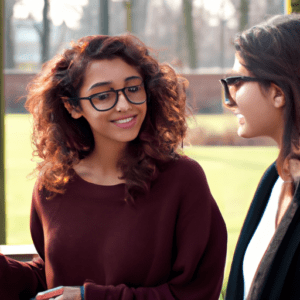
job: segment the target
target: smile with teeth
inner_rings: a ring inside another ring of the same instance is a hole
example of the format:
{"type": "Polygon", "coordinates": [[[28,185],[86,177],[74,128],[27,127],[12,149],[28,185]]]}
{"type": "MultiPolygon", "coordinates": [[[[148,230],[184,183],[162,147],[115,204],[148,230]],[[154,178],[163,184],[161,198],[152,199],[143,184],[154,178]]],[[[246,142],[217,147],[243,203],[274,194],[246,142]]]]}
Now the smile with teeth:
{"type": "Polygon", "coordinates": [[[128,118],[114,121],[115,123],[124,124],[122,123],[127,123],[133,120],[134,118],[135,117],[130,117],[128,118]]]}

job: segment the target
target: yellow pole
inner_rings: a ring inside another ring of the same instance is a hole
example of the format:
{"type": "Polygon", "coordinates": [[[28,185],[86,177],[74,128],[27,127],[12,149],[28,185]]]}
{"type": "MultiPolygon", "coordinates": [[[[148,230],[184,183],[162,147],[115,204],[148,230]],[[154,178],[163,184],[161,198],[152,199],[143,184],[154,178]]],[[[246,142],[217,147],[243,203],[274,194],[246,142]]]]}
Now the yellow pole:
{"type": "MultiPolygon", "coordinates": [[[[2,39],[0,50],[0,68],[1,72],[0,77],[0,244],[6,244],[6,224],[5,201],[5,178],[4,157],[4,122],[5,110],[4,95],[3,70],[4,65],[3,60],[3,47],[4,41],[2,37],[2,39]]],[[[3,27],[4,19],[4,1],[0,0],[0,15],[2,20],[1,24],[2,34],[4,31],[3,27]]]]}
{"type": "Polygon", "coordinates": [[[286,14],[291,14],[292,12],[291,0],[285,0],[285,10],[286,14]]]}

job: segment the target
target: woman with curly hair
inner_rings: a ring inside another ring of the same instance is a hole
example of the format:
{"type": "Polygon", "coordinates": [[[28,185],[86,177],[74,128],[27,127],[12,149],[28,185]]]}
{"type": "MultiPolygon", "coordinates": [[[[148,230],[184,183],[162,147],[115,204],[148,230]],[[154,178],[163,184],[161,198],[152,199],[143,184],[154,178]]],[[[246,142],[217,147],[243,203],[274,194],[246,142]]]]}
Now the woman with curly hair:
{"type": "Polygon", "coordinates": [[[260,182],[246,217],[235,251],[228,283],[226,296],[227,300],[288,300],[300,299],[300,189],[299,185],[300,177],[300,15],[275,16],[263,23],[253,27],[237,36],[235,41],[236,57],[231,76],[222,80],[226,98],[226,106],[235,113],[239,121],[238,134],[245,138],[264,136],[270,137],[278,143],[279,153],[277,160],[267,169],[260,182]]]}
{"type": "Polygon", "coordinates": [[[141,41],[129,34],[121,37],[91,36],[83,38],[47,63],[41,72],[31,84],[26,105],[34,119],[33,143],[36,147],[35,154],[41,159],[37,166],[39,176],[34,189],[31,214],[31,229],[32,237],[40,258],[30,263],[22,263],[0,256],[0,277],[5,278],[5,284],[0,285],[8,299],[28,299],[38,292],[62,286],[63,293],[55,299],[115,300],[152,299],[184,300],[218,299],[222,284],[226,250],[226,231],[223,219],[211,194],[202,168],[194,161],[180,154],[177,149],[186,134],[185,95],[186,82],[169,67],[156,61],[141,41]]]}

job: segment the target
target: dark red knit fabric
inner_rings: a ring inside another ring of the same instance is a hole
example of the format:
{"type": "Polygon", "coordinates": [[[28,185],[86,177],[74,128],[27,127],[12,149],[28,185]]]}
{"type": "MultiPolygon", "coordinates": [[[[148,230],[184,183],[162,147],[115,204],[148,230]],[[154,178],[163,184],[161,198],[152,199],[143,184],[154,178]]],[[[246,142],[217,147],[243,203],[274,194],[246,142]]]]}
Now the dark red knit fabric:
{"type": "MultiPolygon", "coordinates": [[[[226,244],[227,236],[224,222],[217,206],[211,194],[203,171],[199,164],[189,158],[182,158],[170,164],[154,181],[148,194],[138,198],[134,204],[124,202],[124,184],[112,186],[101,186],[89,183],[77,176],[67,185],[65,194],[56,196],[50,200],[45,199],[44,191],[34,190],[31,217],[31,230],[34,243],[41,257],[45,262],[45,269],[47,288],[59,286],[85,286],[85,300],[131,300],[135,299],[162,300],[187,299],[185,300],[218,299],[222,283],[226,252],[226,244]]],[[[20,263],[20,269],[25,267],[20,263]]]]}

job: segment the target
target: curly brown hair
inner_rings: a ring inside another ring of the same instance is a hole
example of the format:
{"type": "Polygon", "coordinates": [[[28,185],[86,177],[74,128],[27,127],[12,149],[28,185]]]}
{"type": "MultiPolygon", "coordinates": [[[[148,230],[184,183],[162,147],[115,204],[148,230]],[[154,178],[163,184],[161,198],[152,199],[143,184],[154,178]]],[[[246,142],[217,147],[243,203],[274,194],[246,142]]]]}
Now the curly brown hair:
{"type": "MultiPolygon", "coordinates": [[[[85,37],[72,44],[70,49],[66,49],[61,55],[57,55],[43,66],[42,70],[28,86],[28,96],[25,106],[33,116],[34,123],[33,127],[32,142],[35,148],[33,155],[43,159],[37,165],[36,170],[40,178],[40,186],[44,186],[53,195],[64,192],[66,183],[71,179],[74,174],[73,166],[93,151],[94,147],[94,138],[89,125],[85,118],[73,119],[65,108],[64,102],[77,97],[83,82],[86,68],[91,61],[107,59],[121,58],[130,65],[135,67],[143,77],[147,95],[147,113],[139,134],[133,141],[129,142],[125,154],[118,164],[122,172],[125,181],[126,197],[133,200],[136,196],[147,191],[151,182],[164,164],[179,157],[177,150],[178,146],[185,136],[187,130],[185,105],[186,99],[185,90],[188,82],[176,73],[169,65],[159,63],[150,53],[149,49],[137,38],[128,34],[120,36],[104,36],[98,35],[85,37]]],[[[80,102],[71,102],[74,107],[80,106],[80,102]]]]}

